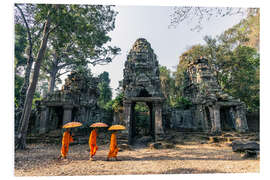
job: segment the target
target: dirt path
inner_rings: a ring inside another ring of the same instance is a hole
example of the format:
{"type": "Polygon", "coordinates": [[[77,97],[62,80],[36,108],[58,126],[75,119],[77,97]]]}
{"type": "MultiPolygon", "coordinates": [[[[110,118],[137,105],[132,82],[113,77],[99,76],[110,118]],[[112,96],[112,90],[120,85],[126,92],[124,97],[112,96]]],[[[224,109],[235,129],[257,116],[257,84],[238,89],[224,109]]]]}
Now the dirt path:
{"type": "Polygon", "coordinates": [[[224,144],[202,144],[176,145],[176,147],[171,149],[151,149],[147,147],[137,147],[131,150],[124,150],[118,153],[118,156],[121,161],[106,161],[106,157],[108,152],[108,145],[101,145],[95,157],[97,161],[89,161],[89,149],[88,145],[74,145],[70,146],[70,151],[67,160],[57,160],[57,156],[59,155],[60,145],[46,144],[30,144],[28,147],[29,149],[25,151],[16,151],[15,156],[15,176],[60,176],[67,175],[69,176],[76,175],[80,176],[85,175],[103,175],[146,174],[161,174],[214,173],[241,173],[254,172],[259,173],[260,169],[260,159],[242,159],[241,154],[232,152],[232,149],[224,144]]]}

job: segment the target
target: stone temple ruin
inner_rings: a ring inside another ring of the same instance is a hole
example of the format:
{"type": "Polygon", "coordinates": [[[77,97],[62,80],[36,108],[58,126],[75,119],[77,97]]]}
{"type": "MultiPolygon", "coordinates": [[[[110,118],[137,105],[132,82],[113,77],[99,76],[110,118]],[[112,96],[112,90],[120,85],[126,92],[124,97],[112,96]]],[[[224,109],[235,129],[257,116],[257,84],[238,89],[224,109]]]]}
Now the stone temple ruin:
{"type": "Polygon", "coordinates": [[[188,98],[192,103],[191,108],[182,112],[182,117],[173,119],[175,126],[196,130],[208,131],[214,133],[214,132],[227,131],[235,130],[240,132],[244,132],[248,130],[245,108],[245,104],[238,99],[236,99],[223,92],[220,87],[214,74],[213,68],[212,68],[207,59],[201,58],[193,62],[190,62],[188,65],[187,71],[185,75],[185,79],[184,96],[188,98]]]}
{"type": "Polygon", "coordinates": [[[37,105],[38,111],[34,123],[34,129],[38,129],[38,134],[46,133],[52,130],[61,129],[62,125],[71,121],[78,121],[82,123],[84,128],[95,122],[100,121],[110,124],[122,124],[126,126],[126,130],[121,134],[127,137],[129,145],[133,143],[136,137],[136,129],[135,106],[137,102],[143,102],[148,106],[149,110],[147,114],[149,122],[146,128],[148,129],[153,140],[160,140],[165,136],[167,127],[180,131],[201,131],[215,133],[223,131],[235,131],[244,132],[248,130],[245,108],[245,104],[238,99],[236,99],[223,92],[217,81],[212,67],[209,63],[207,59],[201,58],[189,63],[185,76],[184,96],[190,100],[192,105],[185,109],[169,108],[163,103],[165,100],[161,90],[159,66],[156,55],[151,47],[150,43],[144,38],[137,39],[129,53],[125,62],[123,85],[124,96],[123,103],[123,109],[113,115],[109,112],[102,109],[96,104],[99,96],[99,91],[97,87],[99,79],[80,72],[72,72],[66,80],[61,90],[49,94],[41,101],[37,105]],[[116,119],[116,115],[120,117],[116,119]]]}
{"type": "Polygon", "coordinates": [[[61,129],[63,124],[72,121],[77,121],[82,123],[85,127],[97,121],[107,119],[103,116],[107,114],[103,112],[101,114],[101,109],[97,105],[97,99],[99,96],[99,92],[97,87],[98,83],[98,78],[92,77],[82,73],[78,72],[72,72],[65,81],[65,83],[62,88],[62,89],[49,94],[41,101],[40,101],[38,106],[39,112],[39,116],[36,120],[35,125],[39,131],[39,134],[45,133],[49,131],[57,129],[61,129]]]}
{"type": "Polygon", "coordinates": [[[156,56],[150,44],[146,39],[141,38],[137,39],[129,53],[127,59],[125,63],[123,84],[124,94],[124,99],[123,103],[124,109],[123,115],[126,127],[127,127],[128,143],[131,144],[135,136],[135,129],[136,123],[134,117],[134,108],[137,102],[145,102],[149,108],[150,120],[150,130],[152,137],[156,140],[164,134],[162,122],[162,104],[164,100],[164,97],[161,91],[160,79],[159,74],[159,64],[156,56]]]}

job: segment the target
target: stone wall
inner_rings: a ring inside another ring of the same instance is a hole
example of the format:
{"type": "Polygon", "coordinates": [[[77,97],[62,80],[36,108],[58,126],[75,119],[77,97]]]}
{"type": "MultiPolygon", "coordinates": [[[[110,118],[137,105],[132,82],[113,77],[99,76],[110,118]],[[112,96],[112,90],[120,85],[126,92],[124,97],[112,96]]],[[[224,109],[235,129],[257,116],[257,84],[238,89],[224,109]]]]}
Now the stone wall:
{"type": "Polygon", "coordinates": [[[247,120],[248,126],[250,131],[253,131],[258,132],[260,129],[260,116],[259,112],[255,112],[251,113],[247,113],[247,120]]]}
{"type": "Polygon", "coordinates": [[[112,122],[112,114],[104,109],[102,109],[97,105],[97,101],[99,96],[99,91],[97,87],[98,83],[98,78],[91,76],[87,75],[87,73],[79,72],[72,72],[65,81],[65,83],[62,88],[62,89],[49,94],[38,104],[38,115],[35,123],[40,134],[45,133],[57,129],[61,129],[63,125],[69,122],[74,121],[80,122],[84,125],[80,128],[85,128],[89,129],[90,125],[95,122],[103,122],[111,124],[112,122]]]}
{"type": "Polygon", "coordinates": [[[246,118],[246,111],[245,104],[238,99],[236,99],[225,93],[224,93],[219,85],[215,76],[214,69],[207,59],[201,58],[189,63],[187,70],[185,74],[185,81],[184,94],[192,103],[191,109],[192,119],[194,129],[205,131],[215,132],[219,132],[225,130],[234,130],[244,132],[248,130],[246,118]]]}
{"type": "Polygon", "coordinates": [[[171,111],[170,128],[175,129],[181,131],[191,131],[195,130],[195,128],[192,115],[192,111],[188,109],[189,110],[178,109],[174,109],[171,111]]]}

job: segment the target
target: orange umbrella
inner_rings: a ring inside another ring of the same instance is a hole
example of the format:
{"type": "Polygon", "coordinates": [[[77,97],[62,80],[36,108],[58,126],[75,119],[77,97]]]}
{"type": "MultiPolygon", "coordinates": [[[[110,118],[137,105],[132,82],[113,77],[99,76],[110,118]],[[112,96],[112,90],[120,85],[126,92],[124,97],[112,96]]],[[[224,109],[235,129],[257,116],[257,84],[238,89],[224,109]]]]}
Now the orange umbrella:
{"type": "Polygon", "coordinates": [[[62,127],[65,128],[70,128],[82,126],[82,123],[78,122],[70,122],[66,124],[62,127]]]}
{"type": "Polygon", "coordinates": [[[94,123],[89,127],[95,127],[93,128],[98,127],[108,127],[108,125],[104,123],[100,122],[96,122],[98,123],[94,123]]]}
{"type": "Polygon", "coordinates": [[[107,130],[125,130],[126,129],[125,126],[121,125],[113,125],[107,130]]]}

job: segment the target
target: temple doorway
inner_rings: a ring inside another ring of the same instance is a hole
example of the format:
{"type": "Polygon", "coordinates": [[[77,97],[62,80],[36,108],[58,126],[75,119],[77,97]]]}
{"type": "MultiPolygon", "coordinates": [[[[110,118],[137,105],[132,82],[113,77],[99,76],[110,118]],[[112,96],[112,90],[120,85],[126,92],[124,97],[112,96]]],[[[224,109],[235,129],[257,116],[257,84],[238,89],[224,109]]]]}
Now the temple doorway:
{"type": "Polygon", "coordinates": [[[133,139],[137,139],[142,137],[143,136],[152,136],[154,135],[153,130],[153,118],[151,113],[149,112],[152,112],[152,105],[151,103],[139,102],[134,102],[132,106],[132,110],[134,115],[133,118],[132,123],[133,121],[132,130],[133,128],[132,137],[133,139]]]}
{"type": "Polygon", "coordinates": [[[234,125],[233,120],[230,114],[230,107],[222,106],[220,109],[220,116],[221,130],[224,131],[230,131],[235,130],[235,126],[234,125]]]}

